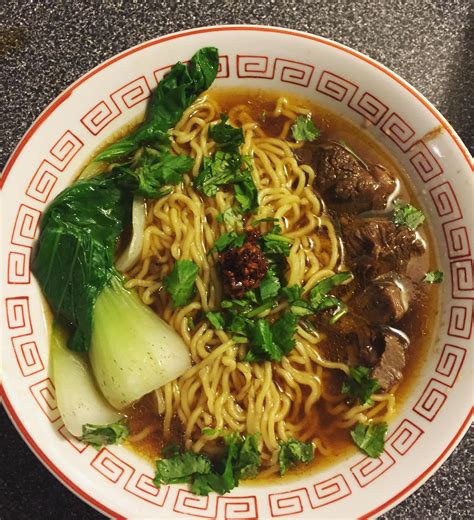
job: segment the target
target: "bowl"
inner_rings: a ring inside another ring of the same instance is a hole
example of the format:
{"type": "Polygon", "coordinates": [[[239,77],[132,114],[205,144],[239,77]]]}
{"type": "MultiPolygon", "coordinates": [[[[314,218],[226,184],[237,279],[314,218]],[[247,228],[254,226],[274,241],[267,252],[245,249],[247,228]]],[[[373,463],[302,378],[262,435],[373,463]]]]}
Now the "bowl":
{"type": "Polygon", "coordinates": [[[189,30],[148,41],[107,60],[70,86],[39,116],[18,145],[7,164],[1,181],[4,198],[2,246],[2,289],[4,297],[3,360],[2,398],[10,417],[35,454],[62,483],[104,514],[118,518],[258,518],[373,517],[394,506],[421,485],[444,461],[468,429],[472,414],[472,332],[474,284],[470,241],[474,235],[472,158],[451,126],[421,94],[385,66],[345,46],[318,36],[286,29],[258,26],[222,26],[189,30]],[[51,200],[72,181],[102,143],[143,113],[151,91],[174,62],[188,59],[198,48],[209,45],[219,47],[220,63],[216,86],[278,89],[301,95],[351,120],[375,137],[406,171],[426,214],[437,245],[439,269],[445,273],[435,340],[410,393],[391,422],[384,452],[374,460],[359,453],[317,472],[281,482],[262,485],[245,484],[225,496],[194,497],[185,486],[154,487],[152,465],[122,446],[104,447],[98,452],[68,434],[59,415],[49,364],[47,320],[40,290],[29,269],[41,216],[51,200]]]}

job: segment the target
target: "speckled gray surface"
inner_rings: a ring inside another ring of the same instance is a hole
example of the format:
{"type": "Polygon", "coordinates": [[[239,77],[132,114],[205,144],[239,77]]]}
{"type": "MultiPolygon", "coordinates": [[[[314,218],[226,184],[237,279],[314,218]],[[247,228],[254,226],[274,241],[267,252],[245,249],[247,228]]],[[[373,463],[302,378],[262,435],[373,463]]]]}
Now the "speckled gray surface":
{"type": "MultiPolygon", "coordinates": [[[[52,2],[22,0],[18,2],[2,2],[0,45],[0,74],[5,106],[1,120],[1,133],[4,140],[0,156],[2,166],[26,130],[43,109],[68,85],[90,69],[116,53],[147,39],[186,28],[225,23],[254,23],[282,26],[307,31],[340,41],[382,62],[418,88],[449,120],[471,151],[474,144],[474,134],[471,105],[473,76],[472,71],[473,55],[472,10],[470,1],[401,1],[308,1],[264,0],[260,2],[207,1],[117,2],[80,1],[52,2]]],[[[58,519],[69,518],[93,519],[102,517],[59,484],[35,458],[17,434],[2,409],[0,416],[0,493],[1,501],[0,518],[17,520],[32,517],[58,519]]],[[[472,477],[474,433],[473,428],[436,474],[415,493],[383,517],[389,519],[459,519],[473,517],[472,477]]]]}

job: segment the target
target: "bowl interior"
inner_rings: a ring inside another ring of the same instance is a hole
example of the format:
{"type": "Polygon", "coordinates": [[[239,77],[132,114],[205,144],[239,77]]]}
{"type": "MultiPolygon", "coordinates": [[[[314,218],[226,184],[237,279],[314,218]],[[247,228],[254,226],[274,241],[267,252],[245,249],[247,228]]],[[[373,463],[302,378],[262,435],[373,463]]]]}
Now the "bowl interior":
{"type": "Polygon", "coordinates": [[[114,516],[143,517],[157,515],[231,518],[308,517],[353,517],[379,512],[394,504],[419,485],[449,454],[469,424],[471,402],[465,397],[472,393],[468,343],[471,338],[474,290],[470,237],[474,235],[472,196],[473,181],[469,155],[449,125],[419,93],[381,65],[339,44],[303,33],[271,28],[241,26],[193,30],[147,42],[107,61],[76,82],[46,109],[22,140],[8,164],[3,177],[4,209],[2,244],[4,261],[2,272],[6,314],[3,363],[5,403],[19,429],[40,458],[66,485],[103,511],[114,516]],[[390,425],[385,452],[377,459],[369,459],[359,454],[308,477],[260,486],[243,485],[226,496],[195,497],[179,486],[155,488],[151,482],[153,467],[123,447],[107,447],[98,452],[77,442],[66,432],[57,409],[49,367],[47,322],[38,286],[28,270],[42,212],[62,189],[71,183],[99,146],[143,112],[151,90],[174,62],[188,59],[199,47],[210,45],[217,46],[220,54],[220,66],[216,86],[240,86],[287,91],[303,96],[353,121],[381,142],[408,174],[431,227],[438,248],[439,268],[445,273],[436,338],[412,392],[390,425]]]}

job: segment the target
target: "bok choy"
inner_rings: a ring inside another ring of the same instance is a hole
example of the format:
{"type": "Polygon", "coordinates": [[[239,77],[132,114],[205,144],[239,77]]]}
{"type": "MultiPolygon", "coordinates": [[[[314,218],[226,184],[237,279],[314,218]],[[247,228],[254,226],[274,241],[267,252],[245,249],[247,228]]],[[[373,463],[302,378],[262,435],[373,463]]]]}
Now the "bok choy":
{"type": "Polygon", "coordinates": [[[119,277],[114,277],[111,283],[106,286],[97,299],[95,306],[91,348],[89,353],[91,365],[98,385],[109,403],[117,409],[122,409],[149,392],[180,376],[191,366],[189,351],[180,336],[148,307],[143,304],[136,293],[125,289],[119,277]]]}
{"type": "Polygon", "coordinates": [[[79,437],[83,434],[83,424],[105,424],[117,422],[122,419],[120,413],[111,406],[104,398],[97,386],[86,359],[83,354],[72,351],[66,347],[67,333],[65,329],[56,323],[52,329],[51,342],[52,373],[55,386],[56,401],[64,423],[67,429],[72,435],[79,437]]]}
{"type": "MultiPolygon", "coordinates": [[[[104,150],[96,159],[102,165],[107,161],[115,161],[101,174],[84,178],[62,192],[52,203],[45,213],[41,223],[39,241],[32,269],[53,310],[57,324],[70,331],[66,349],[66,335],[55,332],[52,343],[53,368],[60,412],[69,431],[75,435],[80,435],[85,424],[107,428],[121,417],[114,409],[122,409],[152,390],[181,375],[190,365],[189,351],[181,338],[140,300],[137,294],[124,288],[122,277],[114,265],[115,248],[123,229],[131,223],[134,196],[137,207],[142,204],[138,196],[157,198],[167,195],[190,169],[193,161],[190,157],[172,154],[166,133],[180,119],[185,109],[214,81],[218,66],[217,48],[203,48],[195,54],[188,65],[176,64],[160,83],[152,96],[144,122],[133,133],[104,150]],[[87,358],[81,353],[88,353],[95,381],[89,377],[87,358]],[[75,388],[67,389],[67,381],[74,381],[75,388]],[[113,408],[103,401],[97,387],[113,408]]],[[[117,266],[126,270],[137,258],[137,244],[130,246],[117,266]]],[[[114,429],[101,432],[100,438],[111,439],[114,429]]],[[[138,222],[134,229],[139,231],[143,224],[138,222]]]]}

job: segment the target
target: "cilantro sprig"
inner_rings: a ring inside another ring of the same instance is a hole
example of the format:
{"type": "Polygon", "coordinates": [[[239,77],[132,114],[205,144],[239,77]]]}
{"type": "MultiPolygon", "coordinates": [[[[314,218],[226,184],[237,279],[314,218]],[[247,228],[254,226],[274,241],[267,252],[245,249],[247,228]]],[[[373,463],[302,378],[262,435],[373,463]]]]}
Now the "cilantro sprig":
{"type": "Polygon", "coordinates": [[[299,115],[296,119],[294,123],[291,128],[292,134],[296,141],[314,141],[320,135],[320,131],[314,124],[310,116],[299,115]]]}
{"type": "Polygon", "coordinates": [[[314,444],[310,442],[302,442],[296,439],[290,439],[289,441],[280,443],[280,448],[278,460],[279,460],[279,471],[282,476],[292,467],[299,463],[303,463],[307,464],[314,459],[314,444]]]}
{"type": "Polygon", "coordinates": [[[376,458],[383,452],[384,448],[385,439],[388,427],[387,423],[384,422],[380,423],[370,423],[369,425],[365,425],[359,422],[351,432],[352,439],[357,446],[370,457],[376,458]]]}
{"type": "Polygon", "coordinates": [[[209,136],[215,140],[218,149],[213,157],[205,157],[200,171],[194,182],[196,188],[208,197],[214,197],[222,186],[233,184],[235,196],[238,205],[237,210],[243,214],[253,211],[258,207],[258,191],[252,177],[250,157],[242,156],[239,150],[244,141],[242,128],[236,128],[227,123],[228,116],[221,113],[221,121],[209,127],[209,136]]]}
{"type": "Polygon", "coordinates": [[[195,263],[189,260],[177,260],[171,273],[164,278],[163,282],[166,289],[171,296],[174,308],[186,305],[190,300],[193,294],[196,280],[199,269],[195,263]]]}
{"type": "Polygon", "coordinates": [[[121,421],[105,425],[83,424],[82,429],[81,441],[92,446],[98,450],[104,445],[117,444],[121,443],[128,436],[129,431],[126,425],[121,421]]]}
{"type": "Polygon", "coordinates": [[[260,452],[258,446],[258,434],[243,437],[237,433],[225,437],[226,452],[223,458],[214,464],[207,456],[189,451],[172,453],[169,457],[157,461],[155,477],[153,481],[157,488],[164,484],[185,483],[191,483],[191,489],[193,493],[205,496],[214,491],[220,494],[225,494],[238,485],[240,479],[252,478],[256,476],[261,465],[260,452]]]}
{"type": "Polygon", "coordinates": [[[425,283],[431,284],[440,283],[443,281],[444,277],[444,273],[440,271],[436,270],[435,271],[427,272],[424,277],[422,281],[425,283]]]}
{"type": "Polygon", "coordinates": [[[342,386],[342,393],[347,394],[359,401],[361,405],[367,404],[372,405],[373,403],[371,396],[379,390],[380,386],[377,380],[370,377],[371,368],[359,366],[351,369],[350,370],[348,381],[344,382],[342,386]]]}
{"type": "Polygon", "coordinates": [[[414,230],[425,222],[425,215],[419,210],[415,207],[408,203],[403,203],[398,201],[393,204],[394,209],[393,212],[393,221],[397,227],[403,225],[407,227],[411,230],[414,230]]]}

